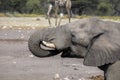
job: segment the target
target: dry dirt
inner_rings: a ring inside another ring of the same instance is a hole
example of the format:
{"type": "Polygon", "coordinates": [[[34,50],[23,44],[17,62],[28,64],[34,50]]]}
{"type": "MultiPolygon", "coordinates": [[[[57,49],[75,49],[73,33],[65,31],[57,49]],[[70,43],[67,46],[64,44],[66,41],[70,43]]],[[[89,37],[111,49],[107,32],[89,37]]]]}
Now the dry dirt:
{"type": "MultiPolygon", "coordinates": [[[[62,58],[61,59],[60,54],[56,56],[44,58],[40,58],[32,55],[28,48],[28,44],[27,42],[29,38],[30,35],[37,29],[39,29],[36,27],[45,27],[49,26],[48,22],[46,21],[48,20],[43,17],[39,17],[39,21],[35,16],[34,18],[26,17],[0,17],[0,58],[0,80],[53,80],[57,77],[58,79],[56,79],[57,80],[60,80],[59,78],[60,77],[61,79],[62,80],[91,80],[87,78],[90,78],[91,76],[92,80],[96,80],[101,77],[101,76],[98,75],[103,75],[103,72],[97,68],[95,67],[84,66],[82,63],[83,61],[83,59],[77,58],[62,58]],[[97,79],[95,79],[96,77],[97,79]]],[[[67,23],[69,21],[65,19],[64,19],[62,23],[63,24],[67,23]]],[[[72,21],[78,20],[76,19],[72,19],[72,21]]],[[[55,20],[53,19],[52,19],[53,21],[55,20]]],[[[99,80],[101,80],[100,78],[99,80]]]]}
{"type": "MultiPolygon", "coordinates": [[[[25,27],[48,27],[49,26],[48,19],[47,19],[44,17],[16,17],[18,18],[14,17],[0,17],[0,26],[5,26],[9,27],[13,26],[18,27],[20,26],[25,27]]],[[[68,23],[68,19],[62,19],[61,24],[65,24],[68,23]]],[[[52,26],[55,26],[55,20],[56,19],[52,18],[51,19],[52,26]]],[[[75,18],[70,21],[72,22],[77,20],[79,19],[75,19],[75,18]]],[[[59,22],[59,19],[58,20],[59,22]]]]}

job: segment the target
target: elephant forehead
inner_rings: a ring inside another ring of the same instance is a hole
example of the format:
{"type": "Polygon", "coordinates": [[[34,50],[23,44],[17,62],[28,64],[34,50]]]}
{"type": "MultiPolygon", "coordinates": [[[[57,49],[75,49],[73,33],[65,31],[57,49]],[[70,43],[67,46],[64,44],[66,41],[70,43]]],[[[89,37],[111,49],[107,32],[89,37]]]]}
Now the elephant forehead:
{"type": "Polygon", "coordinates": [[[77,26],[73,27],[70,29],[71,33],[79,33],[84,34],[89,33],[91,29],[91,25],[86,24],[82,23],[84,24],[81,24],[77,26]]]}
{"type": "Polygon", "coordinates": [[[81,19],[75,22],[69,24],[69,25],[71,29],[71,31],[79,31],[77,30],[82,31],[87,31],[88,30],[89,31],[94,28],[98,29],[95,27],[99,26],[99,24],[100,20],[96,18],[84,18],[86,19],[81,19]]]}

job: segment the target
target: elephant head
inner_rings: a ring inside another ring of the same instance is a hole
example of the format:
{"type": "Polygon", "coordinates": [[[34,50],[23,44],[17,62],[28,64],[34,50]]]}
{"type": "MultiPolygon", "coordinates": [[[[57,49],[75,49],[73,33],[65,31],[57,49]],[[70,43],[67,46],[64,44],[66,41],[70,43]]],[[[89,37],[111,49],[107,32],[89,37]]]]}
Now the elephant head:
{"type": "Polygon", "coordinates": [[[113,23],[105,21],[103,21],[97,18],[91,18],[87,19],[83,19],[81,23],[80,21],[75,27],[76,28],[71,28],[72,38],[72,42],[77,44],[86,48],[87,52],[85,54],[84,59],[84,63],[85,65],[94,66],[101,66],[106,64],[113,63],[119,60],[120,58],[120,37],[118,37],[120,34],[120,28],[119,24],[113,22],[113,23]]]}

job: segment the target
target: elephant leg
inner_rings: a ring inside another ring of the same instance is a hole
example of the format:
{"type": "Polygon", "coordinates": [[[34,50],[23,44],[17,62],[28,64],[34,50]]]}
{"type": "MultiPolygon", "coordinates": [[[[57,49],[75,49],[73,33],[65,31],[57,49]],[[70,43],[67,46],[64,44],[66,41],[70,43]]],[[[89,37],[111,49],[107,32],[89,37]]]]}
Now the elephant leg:
{"type": "Polygon", "coordinates": [[[104,76],[105,80],[120,80],[120,61],[118,61],[112,64],[108,64],[103,66],[101,66],[99,68],[104,71],[104,76]]]}
{"type": "Polygon", "coordinates": [[[50,50],[49,47],[47,51],[47,48],[45,49],[44,50],[41,46],[43,40],[45,40],[41,38],[46,38],[43,36],[46,36],[42,34],[44,33],[49,30],[43,31],[45,30],[38,32],[38,31],[34,33],[34,34],[30,36],[28,43],[29,50],[31,51],[33,55],[40,57],[46,57],[55,55],[59,53],[59,51],[55,50],[50,50]]]}
{"type": "Polygon", "coordinates": [[[105,73],[105,80],[120,80],[120,61],[119,61],[115,62],[115,63],[110,65],[109,67],[108,65],[108,68],[105,73]]]}

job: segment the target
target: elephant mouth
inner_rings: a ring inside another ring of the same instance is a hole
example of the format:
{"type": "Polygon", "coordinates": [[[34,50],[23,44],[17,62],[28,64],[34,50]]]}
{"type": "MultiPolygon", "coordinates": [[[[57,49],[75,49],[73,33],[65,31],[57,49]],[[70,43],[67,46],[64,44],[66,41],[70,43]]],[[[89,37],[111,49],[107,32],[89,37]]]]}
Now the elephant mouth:
{"type": "Polygon", "coordinates": [[[48,42],[44,41],[43,40],[41,45],[40,43],[40,47],[44,50],[55,50],[55,44],[48,42]]]}

